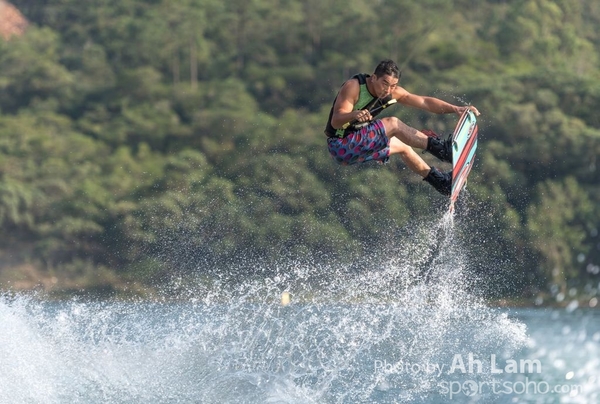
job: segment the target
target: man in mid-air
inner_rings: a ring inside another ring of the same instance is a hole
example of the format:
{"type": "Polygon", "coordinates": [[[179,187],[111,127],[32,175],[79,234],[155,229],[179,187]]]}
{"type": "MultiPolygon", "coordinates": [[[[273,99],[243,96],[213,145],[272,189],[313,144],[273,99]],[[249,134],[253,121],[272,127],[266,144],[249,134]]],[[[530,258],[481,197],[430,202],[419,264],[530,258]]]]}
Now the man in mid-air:
{"type": "Polygon", "coordinates": [[[427,135],[405,124],[396,117],[374,118],[390,100],[395,100],[399,103],[439,114],[454,113],[461,115],[469,107],[477,116],[479,111],[474,106],[457,106],[433,97],[416,95],[399,86],[400,72],[396,63],[390,60],[384,60],[377,65],[373,74],[357,74],[343,84],[335,99],[330,113],[325,132],[328,137],[328,148],[333,158],[340,164],[353,164],[371,161],[386,162],[391,154],[398,154],[410,170],[418,174],[438,191],[445,195],[450,195],[452,178],[451,172],[441,172],[434,167],[430,167],[411,147],[424,149],[443,161],[452,162],[452,152],[451,139],[442,140],[433,133],[427,135]]]}

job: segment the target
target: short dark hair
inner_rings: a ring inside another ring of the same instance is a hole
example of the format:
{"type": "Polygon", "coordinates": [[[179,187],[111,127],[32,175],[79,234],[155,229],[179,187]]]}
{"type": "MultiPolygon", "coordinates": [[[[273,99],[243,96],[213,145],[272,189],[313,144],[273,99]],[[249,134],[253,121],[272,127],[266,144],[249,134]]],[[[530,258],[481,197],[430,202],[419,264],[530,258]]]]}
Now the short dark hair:
{"type": "Polygon", "coordinates": [[[375,68],[374,75],[379,76],[389,75],[400,80],[401,74],[400,70],[395,62],[391,60],[387,59],[380,62],[375,68]]]}

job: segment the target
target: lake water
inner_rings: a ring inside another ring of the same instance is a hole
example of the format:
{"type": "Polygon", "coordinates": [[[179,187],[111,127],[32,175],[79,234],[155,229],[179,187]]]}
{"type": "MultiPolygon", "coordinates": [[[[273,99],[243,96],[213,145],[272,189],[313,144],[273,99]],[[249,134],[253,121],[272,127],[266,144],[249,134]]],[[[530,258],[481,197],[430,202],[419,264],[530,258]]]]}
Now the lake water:
{"type": "Polygon", "coordinates": [[[0,295],[0,403],[442,403],[446,402],[551,403],[592,403],[600,401],[600,311],[570,305],[568,309],[491,309],[477,295],[463,250],[451,242],[453,233],[444,224],[430,231],[447,233],[441,252],[428,241],[428,236],[416,237],[385,264],[357,273],[334,263],[329,266],[292,262],[257,280],[234,283],[227,280],[187,287],[178,302],[94,302],[78,300],[55,302],[18,294],[0,295]],[[291,304],[281,305],[282,292],[291,292],[291,304]]]}
{"type": "Polygon", "coordinates": [[[0,301],[0,403],[142,403],[339,403],[475,402],[593,403],[600,397],[600,312],[595,310],[533,309],[504,310],[479,307],[441,313],[434,308],[408,308],[393,304],[369,305],[330,305],[292,304],[286,307],[260,304],[226,305],[195,303],[161,304],[135,303],[46,303],[22,297],[0,301]]]}

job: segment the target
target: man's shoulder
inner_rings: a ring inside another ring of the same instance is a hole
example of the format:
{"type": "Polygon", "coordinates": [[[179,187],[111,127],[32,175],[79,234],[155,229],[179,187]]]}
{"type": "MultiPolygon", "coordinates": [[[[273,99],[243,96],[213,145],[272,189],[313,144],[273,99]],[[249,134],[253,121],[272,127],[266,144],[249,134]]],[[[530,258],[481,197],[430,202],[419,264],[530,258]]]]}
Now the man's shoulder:
{"type": "Polygon", "coordinates": [[[340,93],[342,93],[346,95],[354,95],[358,96],[358,95],[360,91],[360,84],[358,80],[354,77],[353,77],[349,79],[342,85],[340,93]]]}
{"type": "Polygon", "coordinates": [[[370,74],[364,73],[358,73],[351,77],[351,79],[358,81],[359,85],[363,85],[366,84],[367,79],[370,77],[370,74]]]}
{"type": "Polygon", "coordinates": [[[393,98],[400,102],[405,99],[411,96],[412,94],[404,88],[399,86],[398,86],[394,89],[393,94],[393,98]]]}

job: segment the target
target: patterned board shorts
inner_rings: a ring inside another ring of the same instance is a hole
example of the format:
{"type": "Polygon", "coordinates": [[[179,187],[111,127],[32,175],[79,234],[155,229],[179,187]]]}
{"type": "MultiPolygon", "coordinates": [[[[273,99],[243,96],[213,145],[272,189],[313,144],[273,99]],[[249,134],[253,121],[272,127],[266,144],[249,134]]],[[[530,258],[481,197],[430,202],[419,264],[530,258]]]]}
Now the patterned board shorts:
{"type": "Polygon", "coordinates": [[[354,132],[352,132],[343,138],[328,137],[328,148],[331,155],[337,162],[343,165],[348,165],[366,162],[374,160],[384,163],[389,159],[389,139],[386,135],[384,126],[381,120],[376,120],[354,132]]]}

